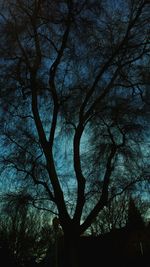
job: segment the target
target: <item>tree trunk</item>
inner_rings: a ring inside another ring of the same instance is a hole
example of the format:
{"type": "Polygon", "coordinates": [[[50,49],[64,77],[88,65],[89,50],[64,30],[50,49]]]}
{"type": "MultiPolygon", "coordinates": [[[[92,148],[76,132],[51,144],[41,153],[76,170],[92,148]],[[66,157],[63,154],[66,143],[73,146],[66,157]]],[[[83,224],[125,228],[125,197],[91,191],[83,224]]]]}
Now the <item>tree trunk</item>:
{"type": "Polygon", "coordinates": [[[68,236],[65,236],[64,239],[64,263],[63,267],[80,267],[79,249],[79,237],[76,237],[72,235],[68,236]]]}

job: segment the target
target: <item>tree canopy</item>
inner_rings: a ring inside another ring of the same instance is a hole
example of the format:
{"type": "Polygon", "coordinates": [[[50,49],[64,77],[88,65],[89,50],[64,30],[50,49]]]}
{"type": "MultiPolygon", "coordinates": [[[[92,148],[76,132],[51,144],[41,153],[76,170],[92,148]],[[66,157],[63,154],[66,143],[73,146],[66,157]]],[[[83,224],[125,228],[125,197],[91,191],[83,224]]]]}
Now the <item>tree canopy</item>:
{"type": "Polygon", "coordinates": [[[28,1],[8,0],[1,3],[0,35],[1,39],[0,47],[1,115],[1,160],[3,185],[6,176],[14,179],[14,186],[19,187],[23,183],[28,185],[28,189],[33,198],[33,204],[50,210],[58,215],[65,235],[69,236],[69,232],[78,236],[86,230],[98,214],[113,198],[126,190],[133,189],[134,185],[149,179],[149,153],[148,149],[149,137],[148,133],[149,129],[149,71],[148,67],[149,59],[149,1],[139,0],[118,1],[118,5],[113,1],[81,0],[47,0],[43,1],[37,0],[28,1]]]}

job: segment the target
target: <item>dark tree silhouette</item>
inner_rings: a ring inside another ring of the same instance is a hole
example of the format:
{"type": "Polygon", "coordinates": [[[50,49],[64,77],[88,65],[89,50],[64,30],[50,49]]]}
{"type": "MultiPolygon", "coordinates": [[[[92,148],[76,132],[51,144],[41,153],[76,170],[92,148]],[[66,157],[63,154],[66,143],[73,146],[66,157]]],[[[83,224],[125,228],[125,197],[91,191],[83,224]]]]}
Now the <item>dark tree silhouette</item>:
{"type": "Polygon", "coordinates": [[[48,248],[53,239],[51,227],[47,225],[46,220],[42,219],[44,216],[43,212],[39,212],[38,210],[34,210],[30,204],[31,198],[29,194],[24,190],[19,192],[11,193],[1,196],[1,205],[0,210],[1,214],[0,229],[0,249],[1,256],[4,260],[6,266],[8,261],[10,261],[9,265],[14,263],[14,266],[31,266],[40,260],[44,256],[45,252],[48,248]]]}
{"type": "Polygon", "coordinates": [[[133,198],[130,198],[129,203],[128,212],[127,227],[131,230],[137,229],[141,229],[145,227],[144,221],[141,215],[140,211],[136,206],[134,201],[133,198]]]}
{"type": "Polygon", "coordinates": [[[3,136],[2,143],[4,148],[1,163],[8,169],[7,176],[12,169],[13,177],[17,176],[19,180],[32,180],[35,187],[34,196],[38,194],[40,198],[38,204],[33,201],[34,205],[48,209],[59,216],[60,223],[63,230],[66,250],[66,258],[65,267],[79,267],[77,247],[80,235],[84,233],[102,209],[117,195],[132,187],[135,183],[149,177],[147,162],[144,158],[148,156],[141,148],[147,143],[146,135],[148,128],[146,124],[149,118],[147,105],[149,101],[146,94],[148,89],[147,68],[149,53],[148,27],[149,23],[149,1],[144,0],[128,1],[119,1],[117,7],[113,1],[81,0],[59,0],[31,1],[9,0],[1,3],[0,35],[1,39],[0,49],[1,65],[1,132],[3,136]]]}

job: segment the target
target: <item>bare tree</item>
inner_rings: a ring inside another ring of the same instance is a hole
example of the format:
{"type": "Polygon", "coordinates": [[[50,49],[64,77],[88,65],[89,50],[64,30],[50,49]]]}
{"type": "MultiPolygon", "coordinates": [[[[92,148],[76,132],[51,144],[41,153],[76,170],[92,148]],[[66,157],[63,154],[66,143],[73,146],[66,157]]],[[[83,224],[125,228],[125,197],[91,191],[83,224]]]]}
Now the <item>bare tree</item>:
{"type": "Polygon", "coordinates": [[[146,136],[148,128],[145,123],[148,118],[148,107],[145,113],[147,81],[143,76],[141,69],[145,70],[148,63],[149,49],[148,29],[149,21],[149,1],[144,0],[128,1],[119,1],[118,5],[111,5],[112,1],[79,1],[67,0],[43,1],[37,0],[31,1],[9,0],[1,4],[1,42],[0,46],[1,66],[1,83],[2,115],[1,124],[3,128],[3,143],[9,147],[5,151],[1,162],[7,167],[16,169],[14,175],[22,177],[26,180],[31,178],[38,193],[43,195],[55,205],[54,213],[58,213],[59,218],[64,235],[67,254],[65,266],[78,266],[77,245],[80,235],[88,228],[99,213],[116,195],[120,194],[138,182],[148,177],[146,154],[142,149],[148,140],[146,136]]]}
{"type": "Polygon", "coordinates": [[[29,205],[31,200],[31,196],[24,191],[9,193],[1,196],[1,216],[0,231],[1,247],[6,246],[8,253],[16,263],[20,266],[27,266],[33,259],[38,261],[43,255],[48,248],[48,246],[52,238],[49,230],[49,241],[45,233],[45,223],[42,219],[42,214],[37,213],[33,208],[29,205]]]}

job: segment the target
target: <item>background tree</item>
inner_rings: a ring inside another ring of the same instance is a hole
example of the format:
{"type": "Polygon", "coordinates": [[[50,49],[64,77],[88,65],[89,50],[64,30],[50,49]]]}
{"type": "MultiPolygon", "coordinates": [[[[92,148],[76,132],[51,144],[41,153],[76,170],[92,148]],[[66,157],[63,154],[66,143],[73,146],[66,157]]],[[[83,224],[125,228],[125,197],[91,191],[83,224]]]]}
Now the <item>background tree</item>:
{"type": "Polygon", "coordinates": [[[143,76],[141,69],[146,70],[149,54],[148,26],[149,22],[149,1],[144,0],[128,1],[119,1],[118,5],[112,5],[112,1],[62,1],[43,1],[37,0],[31,1],[9,0],[1,3],[1,42],[0,46],[1,66],[1,111],[2,144],[4,148],[1,163],[6,168],[13,170],[12,176],[18,178],[18,187],[22,177],[26,184],[29,180],[33,181],[28,184],[34,196],[40,195],[39,204],[44,196],[43,206],[58,214],[64,234],[66,250],[65,266],[78,266],[77,244],[80,236],[91,224],[100,211],[117,195],[134,186],[136,182],[143,181],[149,178],[147,156],[143,149],[148,139],[146,135],[148,130],[147,124],[149,111],[145,107],[146,103],[147,81],[143,76]],[[36,191],[32,190],[34,184],[36,191]]]}
{"type": "Polygon", "coordinates": [[[28,266],[35,264],[39,262],[43,259],[47,252],[49,248],[53,251],[54,236],[52,232],[52,225],[46,221],[51,220],[44,211],[40,211],[36,209],[33,210],[32,204],[32,198],[24,189],[23,191],[11,193],[1,196],[1,213],[0,232],[0,236],[1,248],[6,248],[7,252],[18,266],[28,266]]]}
{"type": "Polygon", "coordinates": [[[97,236],[111,231],[117,229],[125,227],[127,221],[128,203],[129,196],[125,193],[119,197],[114,198],[109,205],[102,210],[91,225],[90,230],[92,235],[97,236]]]}
{"type": "Polygon", "coordinates": [[[128,212],[128,214],[127,227],[131,229],[140,229],[144,228],[144,221],[140,213],[140,212],[136,206],[133,199],[131,198],[130,197],[128,212]]]}
{"type": "Polygon", "coordinates": [[[120,196],[113,199],[110,204],[105,207],[96,218],[91,225],[89,229],[89,231],[92,235],[97,236],[109,232],[113,230],[120,229],[122,228],[122,230],[126,228],[137,231],[138,227],[141,231],[147,224],[147,220],[148,220],[147,216],[149,207],[149,203],[148,198],[145,200],[141,198],[137,197],[131,197],[131,192],[128,193],[126,192],[120,196]]]}

